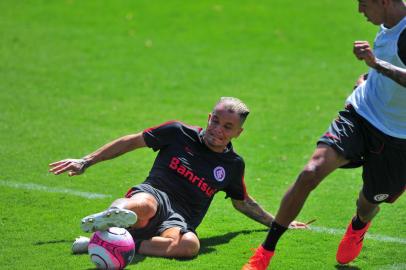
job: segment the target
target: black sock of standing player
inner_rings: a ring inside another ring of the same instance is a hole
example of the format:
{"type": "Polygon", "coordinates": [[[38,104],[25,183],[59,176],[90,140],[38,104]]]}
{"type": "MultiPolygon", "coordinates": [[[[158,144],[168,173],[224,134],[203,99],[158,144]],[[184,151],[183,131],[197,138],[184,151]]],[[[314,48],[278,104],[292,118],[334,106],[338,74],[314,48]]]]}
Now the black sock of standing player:
{"type": "Polygon", "coordinates": [[[277,243],[279,239],[287,229],[286,227],[280,225],[274,221],[273,220],[271,227],[265,240],[262,245],[264,248],[265,249],[269,251],[274,251],[277,243]]]}
{"type": "Polygon", "coordinates": [[[362,222],[358,215],[358,213],[352,220],[352,228],[355,230],[360,230],[364,228],[367,224],[367,223],[362,222]]]}

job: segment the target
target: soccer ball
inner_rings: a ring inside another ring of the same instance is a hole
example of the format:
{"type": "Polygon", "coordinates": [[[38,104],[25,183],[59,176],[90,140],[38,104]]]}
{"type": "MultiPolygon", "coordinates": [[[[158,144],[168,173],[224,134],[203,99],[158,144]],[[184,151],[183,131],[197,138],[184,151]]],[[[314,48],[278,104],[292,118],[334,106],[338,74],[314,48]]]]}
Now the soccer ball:
{"type": "Polygon", "coordinates": [[[129,232],[126,229],[114,227],[110,227],[107,231],[98,231],[93,234],[90,240],[88,247],[88,252],[92,261],[98,269],[113,269],[111,270],[123,269],[133,259],[135,251],[135,247],[133,239],[129,232]]]}

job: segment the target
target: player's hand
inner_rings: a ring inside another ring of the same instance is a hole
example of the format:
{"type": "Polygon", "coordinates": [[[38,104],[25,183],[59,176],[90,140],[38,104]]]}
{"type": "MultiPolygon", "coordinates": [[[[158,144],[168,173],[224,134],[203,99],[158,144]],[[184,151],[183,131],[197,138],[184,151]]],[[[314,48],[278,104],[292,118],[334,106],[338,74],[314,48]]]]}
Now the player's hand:
{"type": "Polygon", "coordinates": [[[295,221],[291,222],[288,228],[291,229],[309,229],[309,224],[313,223],[313,222],[317,220],[314,219],[310,221],[305,223],[297,221],[295,221]]]}
{"type": "Polygon", "coordinates": [[[376,60],[376,58],[368,41],[355,41],[354,44],[353,48],[353,52],[357,59],[365,61],[365,62],[368,66],[373,68],[377,65],[376,60]]]}
{"type": "Polygon", "coordinates": [[[88,166],[88,161],[84,159],[67,159],[49,164],[50,167],[49,172],[53,173],[56,175],[66,172],[68,172],[69,177],[70,176],[79,175],[83,173],[88,166]]]}

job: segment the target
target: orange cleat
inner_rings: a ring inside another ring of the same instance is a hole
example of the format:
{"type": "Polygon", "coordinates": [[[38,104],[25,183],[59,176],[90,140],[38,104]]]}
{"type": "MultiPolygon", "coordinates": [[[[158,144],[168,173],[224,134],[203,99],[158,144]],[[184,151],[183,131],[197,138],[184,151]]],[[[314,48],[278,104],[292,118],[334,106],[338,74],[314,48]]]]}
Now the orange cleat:
{"type": "Polygon", "coordinates": [[[350,222],[346,232],[342,239],[340,243],[337,251],[336,258],[337,262],[341,264],[346,264],[354,260],[358,256],[361,251],[363,244],[364,236],[370,225],[370,221],[362,230],[354,230],[352,227],[352,222],[350,222]]]}
{"type": "Polygon", "coordinates": [[[269,251],[265,249],[264,249],[262,245],[260,245],[256,250],[254,254],[250,259],[248,263],[243,266],[241,270],[266,270],[274,253],[274,251],[269,251]]]}

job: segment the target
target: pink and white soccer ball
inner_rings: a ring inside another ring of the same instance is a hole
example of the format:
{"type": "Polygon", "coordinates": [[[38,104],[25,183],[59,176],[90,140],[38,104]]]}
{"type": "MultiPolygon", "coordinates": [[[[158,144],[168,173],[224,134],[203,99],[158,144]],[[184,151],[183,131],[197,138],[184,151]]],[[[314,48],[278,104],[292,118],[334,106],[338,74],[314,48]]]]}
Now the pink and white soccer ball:
{"type": "Polygon", "coordinates": [[[88,252],[92,261],[98,269],[107,269],[116,270],[125,268],[128,263],[130,263],[134,256],[135,251],[135,247],[133,239],[129,232],[126,229],[113,227],[105,231],[98,231],[93,234],[90,240],[88,247],[88,252]]]}

